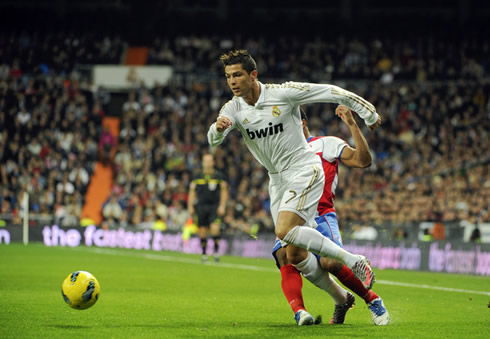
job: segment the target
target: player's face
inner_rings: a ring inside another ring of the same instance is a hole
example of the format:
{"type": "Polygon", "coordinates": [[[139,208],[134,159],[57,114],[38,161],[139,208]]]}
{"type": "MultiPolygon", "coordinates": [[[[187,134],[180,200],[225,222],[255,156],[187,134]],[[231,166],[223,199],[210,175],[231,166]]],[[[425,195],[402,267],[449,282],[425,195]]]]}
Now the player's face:
{"type": "Polygon", "coordinates": [[[255,80],[257,76],[257,71],[253,71],[249,74],[243,69],[241,64],[235,64],[233,65],[229,65],[225,67],[225,74],[227,81],[228,85],[232,91],[235,96],[246,97],[250,93],[252,89],[252,85],[255,80]]]}

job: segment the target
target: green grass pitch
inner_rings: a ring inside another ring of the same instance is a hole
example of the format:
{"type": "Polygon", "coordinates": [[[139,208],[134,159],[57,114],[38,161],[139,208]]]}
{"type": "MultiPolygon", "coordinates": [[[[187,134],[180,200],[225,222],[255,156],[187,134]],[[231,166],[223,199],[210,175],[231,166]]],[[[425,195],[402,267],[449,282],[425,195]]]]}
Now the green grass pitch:
{"type": "Polygon", "coordinates": [[[391,325],[383,327],[374,326],[364,302],[357,297],[355,308],[349,311],[344,325],[328,325],[333,309],[333,302],[326,294],[305,281],[303,289],[306,307],[314,315],[322,314],[324,322],[317,326],[298,327],[280,288],[280,275],[272,260],[229,257],[224,257],[219,264],[201,264],[199,256],[168,252],[156,252],[116,249],[46,247],[40,244],[0,246],[0,338],[136,338],[195,338],[200,337],[223,338],[312,338],[317,337],[348,338],[488,338],[490,334],[490,278],[471,276],[388,270],[376,270],[378,280],[373,289],[383,298],[391,316],[391,325]],[[96,276],[101,286],[100,300],[92,308],[83,311],[73,310],[65,304],[61,295],[61,283],[68,274],[77,270],[87,270],[96,276]]]}

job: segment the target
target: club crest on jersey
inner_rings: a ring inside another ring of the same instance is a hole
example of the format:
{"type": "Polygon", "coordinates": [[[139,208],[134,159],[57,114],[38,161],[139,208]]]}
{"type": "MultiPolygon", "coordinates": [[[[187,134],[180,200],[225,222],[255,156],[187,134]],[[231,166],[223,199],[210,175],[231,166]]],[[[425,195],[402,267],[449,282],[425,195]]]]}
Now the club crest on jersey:
{"type": "Polygon", "coordinates": [[[281,123],[275,125],[274,126],[272,122],[269,122],[269,127],[259,129],[254,131],[252,130],[246,129],[246,131],[248,135],[251,140],[255,139],[256,137],[259,138],[265,137],[283,132],[283,124],[281,123]]]}
{"type": "Polygon", "coordinates": [[[247,118],[245,118],[242,123],[243,124],[245,124],[249,122],[247,118]]]}
{"type": "Polygon", "coordinates": [[[272,115],[275,117],[279,117],[281,115],[281,111],[277,105],[276,105],[272,107],[272,115]]]}

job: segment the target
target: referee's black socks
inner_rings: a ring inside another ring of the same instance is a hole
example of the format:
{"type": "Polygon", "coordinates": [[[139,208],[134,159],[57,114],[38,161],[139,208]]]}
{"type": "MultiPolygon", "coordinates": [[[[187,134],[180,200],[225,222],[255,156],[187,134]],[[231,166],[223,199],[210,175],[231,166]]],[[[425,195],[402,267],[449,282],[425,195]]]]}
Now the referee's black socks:
{"type": "Polygon", "coordinates": [[[206,238],[202,239],[201,237],[201,242],[200,240],[202,251],[202,255],[205,255],[206,254],[207,240],[206,238]]]}
{"type": "Polygon", "coordinates": [[[220,238],[219,236],[215,236],[213,237],[214,243],[214,253],[218,253],[219,246],[219,242],[220,238]]]}

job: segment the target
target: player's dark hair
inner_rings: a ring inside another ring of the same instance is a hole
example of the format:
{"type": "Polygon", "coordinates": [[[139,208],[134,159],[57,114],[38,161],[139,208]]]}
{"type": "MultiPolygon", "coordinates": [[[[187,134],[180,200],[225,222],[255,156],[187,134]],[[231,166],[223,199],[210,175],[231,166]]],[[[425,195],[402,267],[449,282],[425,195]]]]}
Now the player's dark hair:
{"type": "Polygon", "coordinates": [[[221,56],[220,59],[224,67],[237,64],[241,64],[243,69],[249,74],[253,71],[257,69],[256,63],[252,56],[245,50],[233,50],[226,53],[221,56]]]}
{"type": "Polygon", "coordinates": [[[304,120],[308,121],[307,115],[306,114],[304,110],[300,108],[301,115],[301,119],[304,120]]]}

